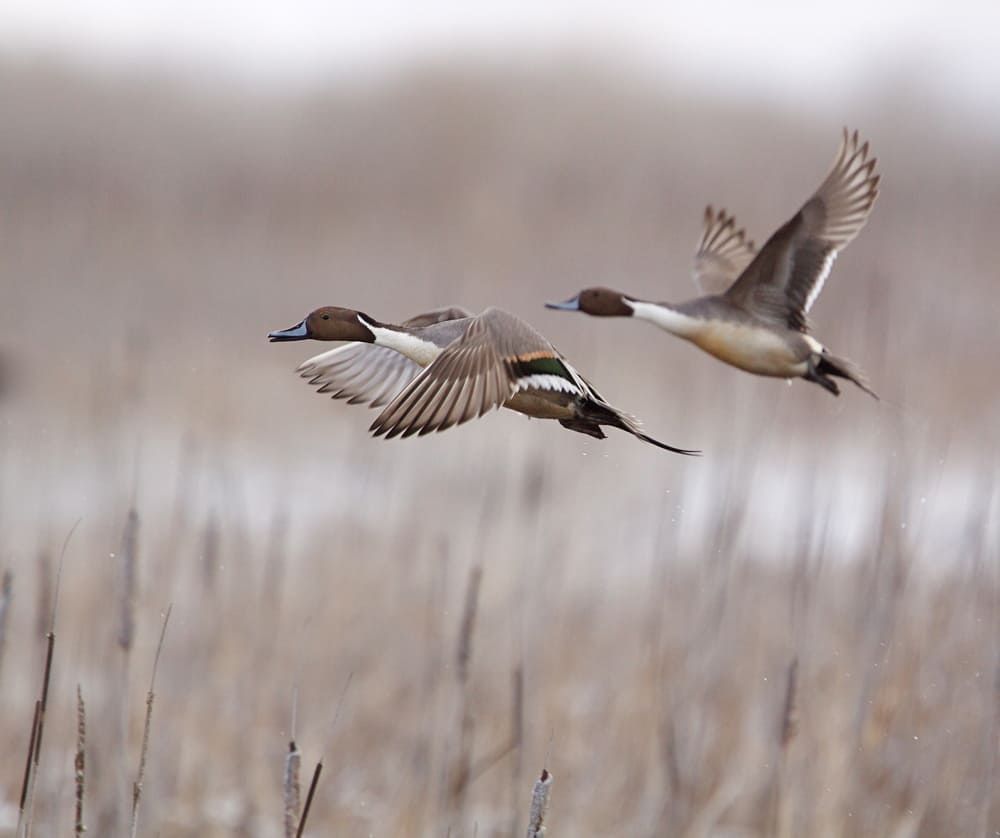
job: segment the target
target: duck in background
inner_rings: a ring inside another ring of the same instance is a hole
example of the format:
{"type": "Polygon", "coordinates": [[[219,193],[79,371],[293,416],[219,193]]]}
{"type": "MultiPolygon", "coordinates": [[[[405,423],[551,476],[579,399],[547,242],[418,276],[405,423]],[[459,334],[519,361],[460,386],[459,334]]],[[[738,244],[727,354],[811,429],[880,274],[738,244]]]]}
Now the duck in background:
{"type": "Polygon", "coordinates": [[[846,378],[877,399],[860,367],[834,354],[809,334],[808,312],[818,296],[838,253],[854,239],[866,222],[878,194],[880,176],[875,173],[876,158],[869,158],[869,144],[844,128],[842,144],[827,177],[793,217],[778,229],[758,252],[730,214],[707,207],[702,235],[694,260],[694,280],[707,295],[678,304],[649,302],[608,288],[586,288],[567,301],[546,303],[546,307],[608,317],[631,317],[647,321],[692,343],[720,360],[753,374],[791,379],[797,376],[818,384],[836,396],[840,390],[833,378],[846,378]]]}

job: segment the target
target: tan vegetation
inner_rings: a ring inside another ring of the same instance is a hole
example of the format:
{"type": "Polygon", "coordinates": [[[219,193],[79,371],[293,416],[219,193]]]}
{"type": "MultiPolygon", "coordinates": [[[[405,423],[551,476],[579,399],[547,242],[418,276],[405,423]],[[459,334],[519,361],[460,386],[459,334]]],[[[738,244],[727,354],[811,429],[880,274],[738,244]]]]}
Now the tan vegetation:
{"type": "Polygon", "coordinates": [[[50,625],[56,638],[33,807],[34,834],[125,834],[135,809],[137,835],[291,835],[317,761],[323,760],[305,835],[525,835],[534,797],[548,835],[697,836],[988,836],[1000,831],[1000,569],[997,485],[998,260],[993,242],[1000,183],[997,135],[887,88],[847,102],[835,115],[802,116],[759,103],[708,102],[647,81],[579,67],[481,71],[446,66],[299,93],[78,76],[66,70],[4,65],[0,85],[0,569],[7,572],[0,603],[0,834],[13,834],[50,625]],[[823,175],[845,121],[870,136],[885,180],[868,227],[839,260],[813,313],[824,340],[865,366],[884,401],[745,376],[656,331],[547,313],[540,305],[589,284],[617,284],[654,299],[689,295],[688,264],[706,202],[729,208],[756,238],[782,221],[823,175]],[[386,442],[366,436],[372,413],[319,397],[292,372],[312,346],[267,344],[263,336],[324,303],[352,306],[389,321],[448,303],[508,308],[540,328],[614,403],[643,417],[654,437],[706,452],[699,461],[651,451],[620,433],[600,442],[503,412],[432,438],[386,442]],[[147,754],[140,755],[160,631],[173,605],[156,676],[147,754]],[[299,789],[284,775],[294,741],[299,789]],[[77,520],[66,552],[55,605],[59,550],[77,520]]]}

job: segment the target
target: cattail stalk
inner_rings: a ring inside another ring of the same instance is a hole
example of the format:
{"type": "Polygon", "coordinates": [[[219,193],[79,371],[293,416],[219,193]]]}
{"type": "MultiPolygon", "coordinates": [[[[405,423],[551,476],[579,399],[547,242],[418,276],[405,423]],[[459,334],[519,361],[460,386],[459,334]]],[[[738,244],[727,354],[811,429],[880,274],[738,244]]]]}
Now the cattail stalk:
{"type": "Polygon", "coordinates": [[[77,748],[74,762],[75,782],[75,835],[79,838],[86,830],[83,820],[83,809],[85,785],[85,752],[86,724],[85,707],[80,684],[77,684],[77,748]]]}
{"type": "Polygon", "coordinates": [[[0,672],[2,672],[2,664],[6,642],[7,624],[12,597],[12,592],[13,576],[10,570],[5,570],[0,585],[0,672]]]}
{"type": "MultiPolygon", "coordinates": [[[[512,708],[511,729],[507,740],[490,752],[478,759],[468,772],[468,781],[473,781],[509,754],[518,750],[522,741],[523,717],[523,670],[519,665],[514,671],[512,679],[512,708]]],[[[520,767],[518,758],[514,763],[513,776],[515,783],[519,780],[520,767]]]]}
{"type": "Polygon", "coordinates": [[[123,531],[119,553],[120,582],[119,595],[119,624],[117,638],[118,645],[127,654],[133,645],[135,620],[134,615],[137,580],[136,566],[137,560],[139,518],[137,511],[133,506],[129,510],[123,531]]]}
{"type": "Polygon", "coordinates": [[[459,642],[457,652],[457,674],[460,684],[464,685],[467,680],[472,651],[472,638],[474,630],[478,607],[479,590],[483,573],[481,565],[477,565],[471,569],[467,587],[465,604],[459,637],[459,642]]]}
{"type": "Polygon", "coordinates": [[[129,783],[131,772],[128,755],[129,727],[129,713],[128,700],[131,679],[130,675],[131,653],[134,640],[137,554],[139,519],[136,509],[133,505],[128,511],[122,531],[118,552],[114,557],[116,565],[116,611],[115,642],[120,652],[117,662],[119,683],[113,699],[114,716],[117,722],[116,741],[113,749],[119,756],[116,767],[115,786],[118,792],[113,814],[113,829],[118,834],[125,834],[128,827],[127,813],[136,807],[134,782],[129,796],[129,783]]]}
{"type": "Polygon", "coordinates": [[[467,786],[471,776],[471,755],[474,724],[468,700],[468,681],[472,650],[472,641],[478,608],[479,591],[483,572],[481,565],[476,565],[470,571],[456,654],[456,672],[458,684],[460,709],[459,718],[460,729],[459,736],[458,753],[450,785],[450,801],[454,809],[460,811],[467,786]]]}
{"type": "Polygon", "coordinates": [[[213,514],[208,517],[203,535],[202,548],[202,579],[204,590],[211,594],[215,592],[217,573],[219,565],[220,551],[220,530],[217,517],[213,514]]]}
{"type": "Polygon", "coordinates": [[[780,745],[785,752],[796,734],[798,726],[797,707],[798,657],[792,659],[788,667],[786,679],[786,687],[779,736],[780,745]]]}
{"type": "Polygon", "coordinates": [[[296,825],[299,817],[300,799],[300,772],[301,754],[294,740],[290,740],[289,745],[289,750],[285,760],[284,781],[283,787],[284,791],[284,832],[285,838],[295,838],[297,831],[296,825]]]}
{"type": "Polygon", "coordinates": [[[777,733],[779,751],[774,770],[771,806],[771,825],[770,834],[780,838],[789,835],[789,815],[784,786],[790,744],[796,736],[798,728],[797,712],[798,658],[794,657],[790,662],[787,669],[785,689],[780,720],[777,733]]]}
{"type": "MultiPolygon", "coordinates": [[[[523,752],[522,748],[524,727],[523,697],[524,691],[524,668],[523,659],[514,669],[512,677],[512,706],[511,731],[514,754],[511,767],[511,793],[515,804],[520,792],[523,770],[523,752]]],[[[511,807],[515,812],[510,823],[509,834],[513,836],[517,831],[517,825],[516,804],[511,807]]]]}
{"type": "Polygon", "coordinates": [[[544,823],[547,812],[553,779],[551,774],[547,769],[543,769],[539,778],[535,783],[533,789],[528,828],[526,834],[527,838],[541,838],[545,834],[546,828],[544,823]]]}

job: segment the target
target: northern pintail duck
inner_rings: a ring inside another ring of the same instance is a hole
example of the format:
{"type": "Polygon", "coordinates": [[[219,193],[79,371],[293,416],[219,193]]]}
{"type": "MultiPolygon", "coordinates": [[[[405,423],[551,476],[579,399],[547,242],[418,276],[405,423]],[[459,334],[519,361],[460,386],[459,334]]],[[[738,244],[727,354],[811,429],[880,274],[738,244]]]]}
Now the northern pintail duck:
{"type": "Polygon", "coordinates": [[[838,395],[840,389],[830,376],[848,379],[876,398],[858,365],[834,355],[809,334],[808,312],[817,298],[837,254],[852,241],[865,224],[878,193],[879,176],[874,171],[876,160],[869,157],[869,144],[845,129],[840,149],[826,178],[798,212],[772,235],[759,252],[728,213],[707,208],[693,270],[696,283],[707,295],[679,304],[647,302],[608,288],[587,288],[566,302],[545,304],[550,308],[581,311],[594,316],[629,316],[648,321],[665,330],[686,339],[722,361],[754,374],[786,378],[803,377],[838,395]]]}
{"type": "Polygon", "coordinates": [[[535,418],[557,419],[564,427],[601,439],[606,438],[601,425],[621,429],[652,445],[682,454],[699,453],[670,446],[642,433],[636,420],[610,405],[545,339],[523,320],[493,307],[477,315],[456,307],[434,311],[395,325],[380,322],[362,312],[338,307],[321,307],[291,328],[269,333],[271,342],[309,339],[350,342],[304,361],[298,371],[322,392],[356,403],[384,408],[369,429],[376,435],[388,438],[440,431],[481,416],[500,405],[535,418]]]}

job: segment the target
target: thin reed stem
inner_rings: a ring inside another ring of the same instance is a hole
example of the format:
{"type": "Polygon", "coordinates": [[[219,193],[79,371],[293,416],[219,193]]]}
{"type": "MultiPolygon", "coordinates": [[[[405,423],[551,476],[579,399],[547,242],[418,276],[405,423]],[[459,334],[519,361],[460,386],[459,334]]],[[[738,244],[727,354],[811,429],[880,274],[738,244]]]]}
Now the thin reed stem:
{"type": "Polygon", "coordinates": [[[17,835],[26,838],[30,837],[33,815],[34,791],[40,759],[41,748],[50,682],[55,639],[55,635],[50,631],[47,636],[47,647],[41,694],[36,702],[26,767],[21,794],[17,835]]]}
{"type": "Polygon", "coordinates": [[[119,559],[121,586],[119,590],[119,625],[117,639],[120,648],[127,653],[133,647],[135,620],[134,614],[137,580],[136,566],[137,560],[139,517],[136,509],[132,506],[129,510],[122,534],[119,559]]]}
{"type": "Polygon", "coordinates": [[[472,653],[472,641],[477,613],[479,592],[483,571],[481,565],[476,565],[471,569],[466,592],[465,604],[459,637],[457,652],[457,676],[459,681],[462,685],[467,681],[469,665],[472,653]]]}
{"type": "Polygon", "coordinates": [[[322,760],[318,761],[314,770],[308,791],[296,834],[296,838],[302,838],[307,820],[323,766],[322,760]]]}
{"type": "Polygon", "coordinates": [[[781,720],[779,739],[782,749],[787,749],[797,732],[797,694],[799,661],[796,656],[789,664],[786,677],[786,687],[781,720]]]}
{"type": "Polygon", "coordinates": [[[468,682],[472,651],[472,640],[475,628],[480,586],[483,572],[481,565],[476,565],[470,571],[456,654],[456,673],[458,684],[460,711],[458,715],[459,720],[458,751],[449,790],[449,798],[452,809],[456,813],[461,812],[464,802],[466,790],[471,777],[471,757],[474,722],[471,712],[468,695],[468,682]]]}
{"type": "Polygon", "coordinates": [[[5,570],[0,585],[0,674],[2,674],[2,667],[6,642],[7,624],[12,597],[13,573],[9,570],[5,570]]]}
{"type": "Polygon", "coordinates": [[[797,714],[798,658],[794,656],[787,667],[785,689],[777,735],[778,753],[772,779],[770,810],[770,835],[780,838],[788,835],[789,819],[784,785],[787,771],[788,754],[790,746],[797,733],[798,727],[797,714]]]}
{"type": "Polygon", "coordinates": [[[156,651],[146,703],[146,709],[138,769],[133,787],[130,831],[130,835],[134,838],[137,834],[139,807],[145,774],[148,752],[155,692],[155,681],[160,657],[164,644],[166,631],[172,609],[172,603],[166,610],[156,651]]]}
{"type": "Polygon", "coordinates": [[[19,805],[20,817],[17,832],[20,836],[22,829],[21,821],[24,818],[32,768],[41,710],[41,701],[36,698],[26,759],[19,805]]]}

